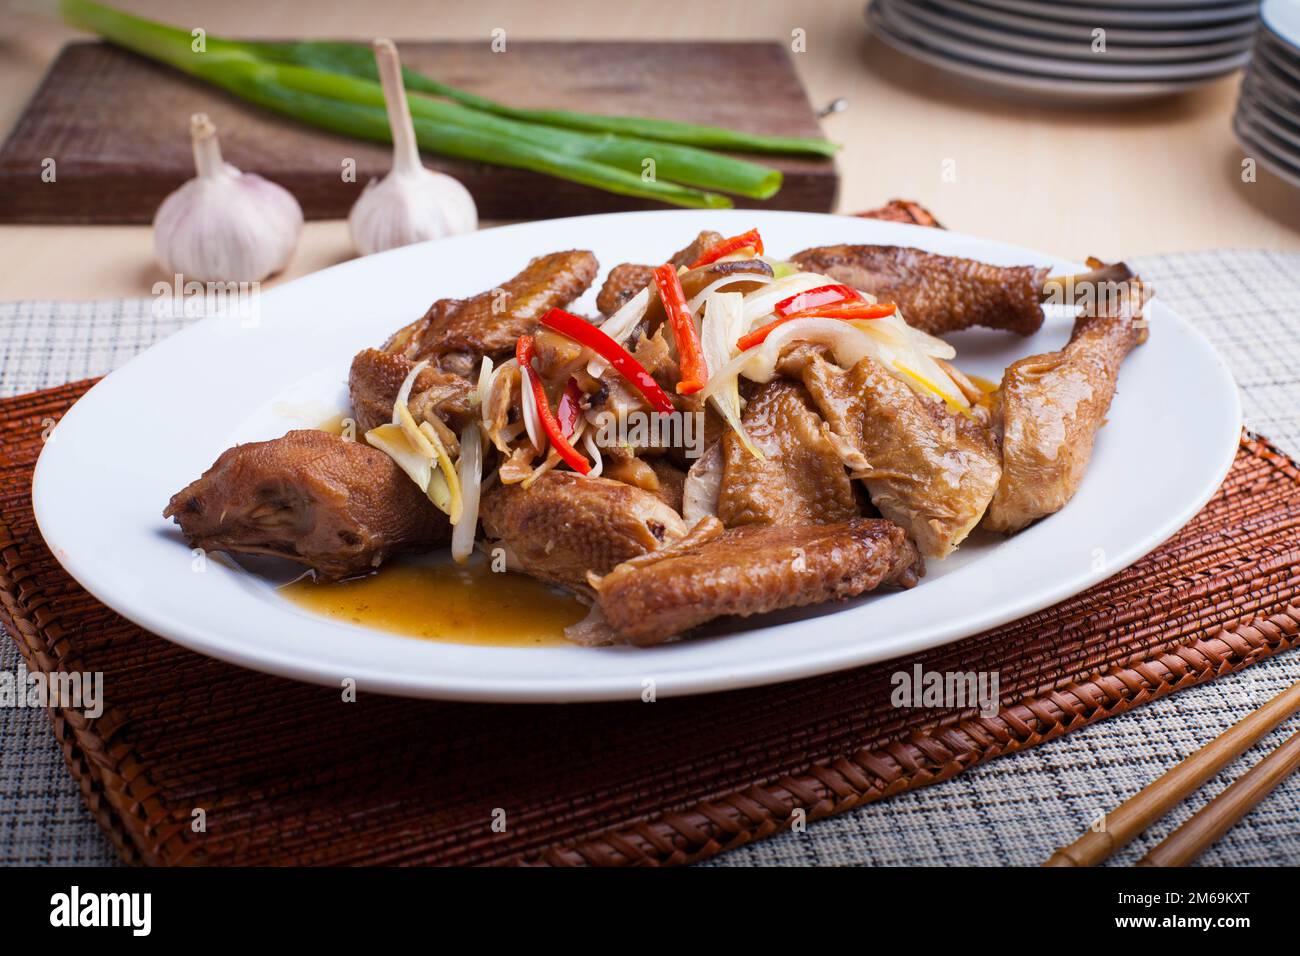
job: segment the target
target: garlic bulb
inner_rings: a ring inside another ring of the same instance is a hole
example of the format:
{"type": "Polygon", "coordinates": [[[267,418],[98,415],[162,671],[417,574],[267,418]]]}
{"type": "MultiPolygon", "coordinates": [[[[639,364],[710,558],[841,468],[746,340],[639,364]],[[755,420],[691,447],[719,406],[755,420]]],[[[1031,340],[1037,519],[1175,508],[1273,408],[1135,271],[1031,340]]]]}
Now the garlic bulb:
{"type": "Polygon", "coordinates": [[[350,212],[349,227],[355,248],[363,255],[413,243],[471,231],[477,227],[477,211],[473,198],[461,183],[450,176],[427,169],[421,164],[395,46],[388,39],[378,39],[374,44],[381,82],[383,86],[393,140],[394,154],[392,170],[382,179],[368,184],[350,212]]]}
{"type": "Polygon", "coordinates": [[[168,196],[158,208],[153,222],[156,259],[165,271],[201,281],[258,281],[284,268],[295,251],[304,217],[297,201],[286,189],[255,174],[244,173],[223,161],[214,126],[203,113],[191,116],[191,135],[197,175],[168,196]]]}

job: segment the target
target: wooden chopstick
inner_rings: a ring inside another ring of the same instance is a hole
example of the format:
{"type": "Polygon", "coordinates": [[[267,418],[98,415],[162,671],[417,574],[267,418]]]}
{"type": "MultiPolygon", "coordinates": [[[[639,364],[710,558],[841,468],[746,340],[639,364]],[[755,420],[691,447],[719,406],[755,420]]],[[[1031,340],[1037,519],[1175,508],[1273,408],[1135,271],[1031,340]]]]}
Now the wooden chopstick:
{"type": "Polygon", "coordinates": [[[1247,814],[1284,779],[1300,766],[1300,732],[1297,732],[1231,785],[1150,851],[1138,862],[1138,866],[1185,866],[1216,841],[1243,816],[1247,814]]]}
{"type": "Polygon", "coordinates": [[[1121,848],[1285,719],[1300,710],[1300,681],[1239,721],[1223,734],[1187,758],[1107,815],[1101,830],[1090,830],[1070,845],[1057,851],[1045,862],[1044,866],[1094,866],[1121,848]]]}

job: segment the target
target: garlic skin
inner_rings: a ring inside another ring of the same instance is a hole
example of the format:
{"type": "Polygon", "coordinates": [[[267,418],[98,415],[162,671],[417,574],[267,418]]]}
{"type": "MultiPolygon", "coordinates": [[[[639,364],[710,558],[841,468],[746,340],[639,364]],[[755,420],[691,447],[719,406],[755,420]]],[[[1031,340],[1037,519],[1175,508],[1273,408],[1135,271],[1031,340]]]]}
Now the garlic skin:
{"type": "Polygon", "coordinates": [[[472,197],[462,184],[454,178],[422,168],[413,173],[394,170],[381,180],[371,180],[349,214],[349,227],[355,247],[363,256],[409,244],[472,231],[477,228],[477,211],[472,197]]]}
{"type": "Polygon", "coordinates": [[[153,220],[155,254],[159,264],[167,274],[180,274],[191,280],[249,282],[261,280],[285,268],[294,252],[303,226],[303,213],[296,199],[286,189],[253,173],[244,173],[223,161],[214,126],[204,113],[191,116],[191,134],[197,175],[165,198],[153,220]]]}
{"type": "Polygon", "coordinates": [[[353,244],[360,254],[366,255],[417,242],[426,241],[475,230],[478,222],[476,205],[468,190],[453,177],[428,169],[421,164],[395,46],[388,39],[377,39],[374,45],[393,138],[394,156],[392,169],[383,179],[370,181],[352,208],[348,221],[353,244]]]}

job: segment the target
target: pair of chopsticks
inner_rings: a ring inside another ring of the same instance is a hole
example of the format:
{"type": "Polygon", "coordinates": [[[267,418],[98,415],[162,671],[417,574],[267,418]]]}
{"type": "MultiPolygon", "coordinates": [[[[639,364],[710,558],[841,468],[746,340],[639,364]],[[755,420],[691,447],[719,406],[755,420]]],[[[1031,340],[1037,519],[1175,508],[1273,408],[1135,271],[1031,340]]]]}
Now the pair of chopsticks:
{"type": "MultiPolygon", "coordinates": [[[[1300,710],[1300,683],[1296,683],[1250,714],[1107,815],[1101,830],[1090,830],[1072,844],[1055,852],[1044,866],[1094,866],[1120,849],[1275,727],[1300,710]]],[[[1139,861],[1138,866],[1185,866],[1225,833],[1300,765],[1300,732],[1296,733],[1220,794],[1139,861]]]]}

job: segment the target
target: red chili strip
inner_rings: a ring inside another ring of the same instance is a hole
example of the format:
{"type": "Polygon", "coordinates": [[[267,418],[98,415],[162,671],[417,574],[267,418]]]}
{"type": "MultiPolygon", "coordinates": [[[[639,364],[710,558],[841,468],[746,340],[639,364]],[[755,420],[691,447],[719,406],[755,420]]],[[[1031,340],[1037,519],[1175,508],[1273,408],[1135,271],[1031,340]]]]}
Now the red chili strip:
{"type": "Polygon", "coordinates": [[[582,393],[575,378],[570,377],[558,405],[556,417],[562,430],[563,435],[567,438],[573,435],[581,411],[580,406],[582,393]]]}
{"type": "Polygon", "coordinates": [[[723,240],[706,249],[688,268],[693,269],[713,263],[719,259],[737,252],[746,248],[752,248],[754,255],[762,255],[764,251],[762,239],[757,229],[750,229],[742,234],[723,240]]]}
{"type": "Polygon", "coordinates": [[[674,407],[669,397],[648,372],[626,349],[597,327],[576,316],[554,307],[541,320],[542,325],[591,349],[634,386],[657,412],[672,414],[674,407]]]}
{"type": "Polygon", "coordinates": [[[883,318],[894,313],[897,307],[892,303],[874,305],[864,304],[837,308],[833,306],[793,313],[779,318],[741,337],[737,342],[737,348],[741,351],[746,351],[762,343],[773,330],[789,322],[807,318],[828,318],[848,321],[883,318]]]}
{"type": "Polygon", "coordinates": [[[861,301],[861,295],[849,286],[841,284],[828,284],[797,293],[778,302],[773,310],[779,317],[845,301],[861,301]]]}
{"type": "Polygon", "coordinates": [[[584,475],[590,473],[591,465],[569,442],[560,425],[551,411],[541,380],[531,364],[535,354],[534,339],[529,335],[524,335],[517,340],[516,355],[521,372],[527,379],[532,391],[539,418],[549,441],[561,458],[575,470],[584,475]]]}
{"type": "Polygon", "coordinates": [[[657,267],[654,272],[654,279],[673,332],[679,359],[680,379],[676,389],[679,394],[686,395],[700,391],[704,387],[708,374],[707,365],[690,310],[687,305],[680,281],[675,267],[669,263],[657,267]]]}

